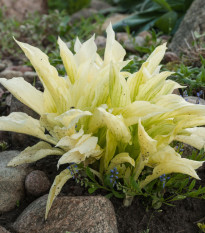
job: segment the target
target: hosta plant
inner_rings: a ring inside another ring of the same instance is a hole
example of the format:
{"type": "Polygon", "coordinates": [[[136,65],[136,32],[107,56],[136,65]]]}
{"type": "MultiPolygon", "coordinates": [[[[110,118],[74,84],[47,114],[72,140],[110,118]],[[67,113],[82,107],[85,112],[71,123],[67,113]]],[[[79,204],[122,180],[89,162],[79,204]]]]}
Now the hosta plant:
{"type": "MultiPolygon", "coordinates": [[[[53,201],[60,191],[62,187],[73,175],[74,170],[86,170],[89,177],[97,177],[100,186],[106,188],[106,177],[110,176],[110,181],[113,187],[118,179],[125,188],[129,186],[131,176],[138,186],[142,191],[152,181],[167,174],[174,173],[182,173],[199,179],[195,170],[201,166],[203,162],[182,158],[171,145],[173,141],[184,142],[198,149],[203,148],[205,143],[205,128],[197,126],[205,125],[205,106],[188,103],[182,97],[172,94],[174,89],[181,87],[178,83],[166,79],[172,72],[160,72],[159,64],[163,57],[166,49],[166,44],[161,45],[155,49],[148,59],[136,73],[123,72],[123,68],[130,62],[124,60],[126,53],[122,46],[115,39],[115,35],[111,25],[107,29],[107,41],[103,60],[98,54],[94,40],[94,36],[84,43],[80,42],[77,37],[73,54],[62,40],[58,39],[61,57],[67,73],[67,77],[60,77],[56,69],[50,65],[48,58],[42,51],[30,45],[21,42],[17,42],[31,62],[37,73],[44,87],[44,92],[40,92],[22,78],[0,79],[0,83],[6,87],[16,98],[39,114],[39,121],[21,112],[13,112],[9,116],[0,118],[0,129],[4,130],[27,134],[43,139],[39,143],[22,151],[19,155],[9,162],[8,166],[15,166],[25,163],[31,163],[50,155],[54,155],[59,157],[57,168],[63,164],[68,164],[68,168],[64,169],[55,179],[49,193],[46,210],[46,218],[53,201]],[[143,172],[149,168],[149,173],[143,172]]],[[[133,193],[128,190],[125,203],[126,205],[133,193]]]]}

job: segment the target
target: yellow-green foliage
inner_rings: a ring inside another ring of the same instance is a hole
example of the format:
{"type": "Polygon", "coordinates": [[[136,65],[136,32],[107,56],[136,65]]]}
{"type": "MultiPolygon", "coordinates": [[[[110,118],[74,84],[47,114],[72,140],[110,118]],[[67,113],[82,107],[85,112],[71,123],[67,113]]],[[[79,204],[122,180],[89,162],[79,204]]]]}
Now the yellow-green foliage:
{"type": "MultiPolygon", "coordinates": [[[[133,74],[126,72],[122,72],[122,68],[130,61],[123,61],[126,53],[121,45],[117,42],[111,24],[107,29],[107,41],[103,60],[97,53],[97,48],[94,41],[94,36],[82,44],[77,38],[74,49],[75,55],[71,52],[63,41],[59,37],[58,42],[62,59],[68,76],[60,77],[56,69],[50,65],[48,58],[42,51],[30,45],[16,41],[20,46],[34,67],[44,87],[44,92],[40,92],[22,78],[14,78],[10,80],[0,79],[0,83],[6,87],[13,95],[40,115],[40,120],[36,120],[24,113],[12,113],[7,117],[0,117],[0,129],[33,135],[43,140],[32,147],[28,147],[7,165],[14,166],[24,163],[34,162],[48,155],[59,155],[58,167],[62,164],[74,163],[78,164],[83,163],[86,167],[100,159],[100,162],[95,167],[99,166],[98,171],[93,171],[99,178],[115,167],[119,170],[119,178],[125,178],[131,175],[138,179],[143,169],[147,166],[153,169],[152,174],[147,176],[144,180],[140,179],[139,185],[142,189],[153,180],[164,174],[175,173],[183,173],[199,179],[195,170],[202,165],[202,162],[182,158],[169,144],[175,140],[186,143],[198,149],[204,148],[205,142],[205,128],[196,126],[205,125],[205,106],[190,104],[181,97],[172,93],[174,89],[181,87],[178,83],[166,79],[172,72],[160,72],[160,64],[166,49],[166,44],[157,47],[140,69],[139,71],[133,74]],[[45,134],[46,130],[50,133],[45,134]]],[[[58,194],[65,183],[71,176],[70,171],[66,169],[56,177],[49,194],[46,213],[46,217],[54,199],[58,194]]]]}

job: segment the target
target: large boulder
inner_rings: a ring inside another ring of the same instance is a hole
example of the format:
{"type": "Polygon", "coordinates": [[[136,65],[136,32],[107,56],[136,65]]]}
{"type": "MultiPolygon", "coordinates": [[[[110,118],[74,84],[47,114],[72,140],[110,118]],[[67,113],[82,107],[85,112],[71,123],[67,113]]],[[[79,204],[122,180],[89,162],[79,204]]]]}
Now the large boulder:
{"type": "Polygon", "coordinates": [[[46,221],[44,220],[46,204],[48,195],[44,195],[29,205],[17,219],[13,226],[14,230],[18,233],[35,233],[39,232],[44,233],[65,233],[66,231],[70,232],[87,233],[85,232],[94,233],[118,233],[115,213],[112,204],[109,200],[104,197],[100,196],[80,197],[71,197],[65,196],[56,198],[52,206],[46,221]]]}
{"type": "Polygon", "coordinates": [[[23,198],[25,193],[24,184],[25,178],[27,174],[31,171],[31,169],[29,165],[23,165],[15,167],[7,167],[7,165],[11,159],[12,159],[20,153],[19,151],[6,151],[0,153],[0,212],[6,212],[11,210],[15,208],[18,202],[23,198]]]}
{"type": "Polygon", "coordinates": [[[33,12],[46,13],[47,11],[47,0],[17,0],[19,1],[13,0],[0,0],[0,6],[2,7],[6,7],[6,16],[8,17],[12,17],[19,20],[23,20],[28,13],[35,13],[33,12]]]}
{"type": "MultiPolygon", "coordinates": [[[[188,48],[188,46],[191,46],[193,39],[193,34],[194,32],[198,32],[199,34],[203,34],[205,31],[205,2],[201,0],[195,0],[190,7],[180,25],[177,31],[174,36],[170,45],[170,49],[178,55],[183,51],[183,50],[188,48]]],[[[201,38],[205,41],[205,36],[201,38]]]]}

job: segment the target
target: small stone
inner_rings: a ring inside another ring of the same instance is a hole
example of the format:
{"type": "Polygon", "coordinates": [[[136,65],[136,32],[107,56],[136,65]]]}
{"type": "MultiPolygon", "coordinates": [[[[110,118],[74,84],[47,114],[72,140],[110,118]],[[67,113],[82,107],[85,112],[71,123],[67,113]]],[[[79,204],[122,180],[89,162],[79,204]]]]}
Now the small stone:
{"type": "Polygon", "coordinates": [[[140,47],[144,45],[145,44],[145,40],[144,38],[140,36],[137,36],[132,39],[130,39],[124,42],[124,45],[125,49],[131,52],[136,52],[135,46],[140,46],[140,47]]]}
{"type": "Polygon", "coordinates": [[[112,25],[113,25],[118,22],[124,19],[130,15],[124,14],[116,14],[112,15],[106,19],[102,26],[102,29],[104,32],[110,23],[111,21],[112,25]]]}
{"type": "Polygon", "coordinates": [[[11,233],[4,228],[5,227],[0,226],[0,233],[11,233]]]}
{"type": "Polygon", "coordinates": [[[36,72],[28,71],[27,70],[24,74],[24,79],[28,82],[32,84],[35,82],[33,81],[37,81],[38,76],[36,72]]]}
{"type": "Polygon", "coordinates": [[[32,71],[32,68],[27,66],[13,66],[9,68],[11,69],[9,70],[19,71],[23,73],[27,72],[32,71]]]}
{"type": "Polygon", "coordinates": [[[90,17],[91,15],[99,13],[98,12],[98,11],[94,9],[93,9],[85,8],[87,9],[83,9],[73,14],[70,19],[70,24],[72,24],[78,21],[79,20],[83,19],[82,18],[86,19],[90,17]]]}
{"type": "Polygon", "coordinates": [[[129,40],[129,35],[125,32],[118,32],[120,33],[116,33],[116,38],[118,42],[120,42],[124,43],[124,42],[129,40]]]}
{"type": "Polygon", "coordinates": [[[23,76],[22,72],[18,71],[10,70],[11,69],[8,69],[4,70],[4,71],[0,73],[0,78],[12,79],[14,77],[23,77],[23,76]]]}
{"type": "Polygon", "coordinates": [[[106,42],[106,38],[103,36],[97,36],[95,40],[95,42],[97,46],[97,48],[105,48],[106,42]]]}
{"type": "Polygon", "coordinates": [[[11,210],[15,208],[17,203],[18,202],[23,198],[25,194],[24,189],[24,183],[26,175],[31,171],[31,168],[26,164],[15,167],[7,167],[7,164],[15,157],[21,152],[17,151],[3,151],[5,152],[0,152],[0,203],[0,212],[6,212],[11,210]]]}
{"type": "Polygon", "coordinates": [[[48,178],[44,172],[39,170],[35,170],[28,174],[25,181],[25,187],[27,192],[32,195],[37,197],[40,196],[48,191],[51,185],[51,184],[48,178]]]}
{"type": "Polygon", "coordinates": [[[13,226],[14,230],[18,233],[34,233],[38,232],[45,233],[65,233],[66,231],[73,232],[83,233],[87,232],[92,233],[118,233],[116,217],[112,203],[106,198],[101,196],[77,197],[71,197],[65,196],[56,198],[51,208],[46,221],[44,219],[47,199],[48,195],[44,195],[36,200],[27,207],[16,220],[13,226]]]}
{"type": "Polygon", "coordinates": [[[4,70],[6,68],[6,64],[2,63],[0,63],[0,72],[4,70]]]}
{"type": "Polygon", "coordinates": [[[194,96],[188,96],[183,98],[185,99],[185,100],[190,103],[194,104],[198,104],[205,105],[205,100],[201,98],[194,96]]]}
{"type": "Polygon", "coordinates": [[[98,11],[106,9],[111,7],[112,6],[105,1],[93,0],[92,0],[89,7],[98,11]]]}
{"type": "Polygon", "coordinates": [[[173,52],[166,52],[163,59],[162,63],[166,64],[170,62],[179,62],[179,57],[173,52]]]}
{"type": "Polygon", "coordinates": [[[179,89],[174,89],[174,92],[173,90],[172,94],[181,95],[179,91],[179,89]]]}
{"type": "Polygon", "coordinates": [[[152,38],[151,32],[150,34],[148,31],[143,31],[139,33],[138,36],[143,37],[145,39],[150,38],[148,39],[152,38]]]}

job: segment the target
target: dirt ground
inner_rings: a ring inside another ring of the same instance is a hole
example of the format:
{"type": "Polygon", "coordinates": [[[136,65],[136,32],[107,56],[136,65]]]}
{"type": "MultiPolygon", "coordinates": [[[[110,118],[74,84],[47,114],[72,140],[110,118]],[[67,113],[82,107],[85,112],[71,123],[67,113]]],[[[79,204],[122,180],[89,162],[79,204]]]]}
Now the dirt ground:
{"type": "MultiPolygon", "coordinates": [[[[205,222],[205,200],[195,199],[187,199],[180,201],[176,201],[174,207],[163,205],[161,209],[157,210],[150,209],[148,210],[144,199],[140,197],[136,197],[130,207],[124,207],[121,199],[111,198],[111,202],[113,203],[117,219],[119,233],[198,233],[199,229],[196,222],[200,221],[205,222]]],[[[35,198],[27,195],[20,203],[19,207],[17,207],[12,211],[0,215],[0,224],[10,231],[11,233],[15,233],[12,229],[12,224],[19,215],[35,198]]],[[[51,157],[40,160],[32,166],[36,169],[44,171],[52,182],[58,172],[56,170],[57,161],[55,157],[51,157]]],[[[60,195],[81,196],[89,195],[86,189],[76,184],[74,180],[70,180],[64,187],[60,195]]],[[[204,186],[205,184],[205,170],[203,169],[198,172],[201,179],[198,184],[204,186]]],[[[106,193],[99,191],[92,195],[105,195],[106,193]]]]}

